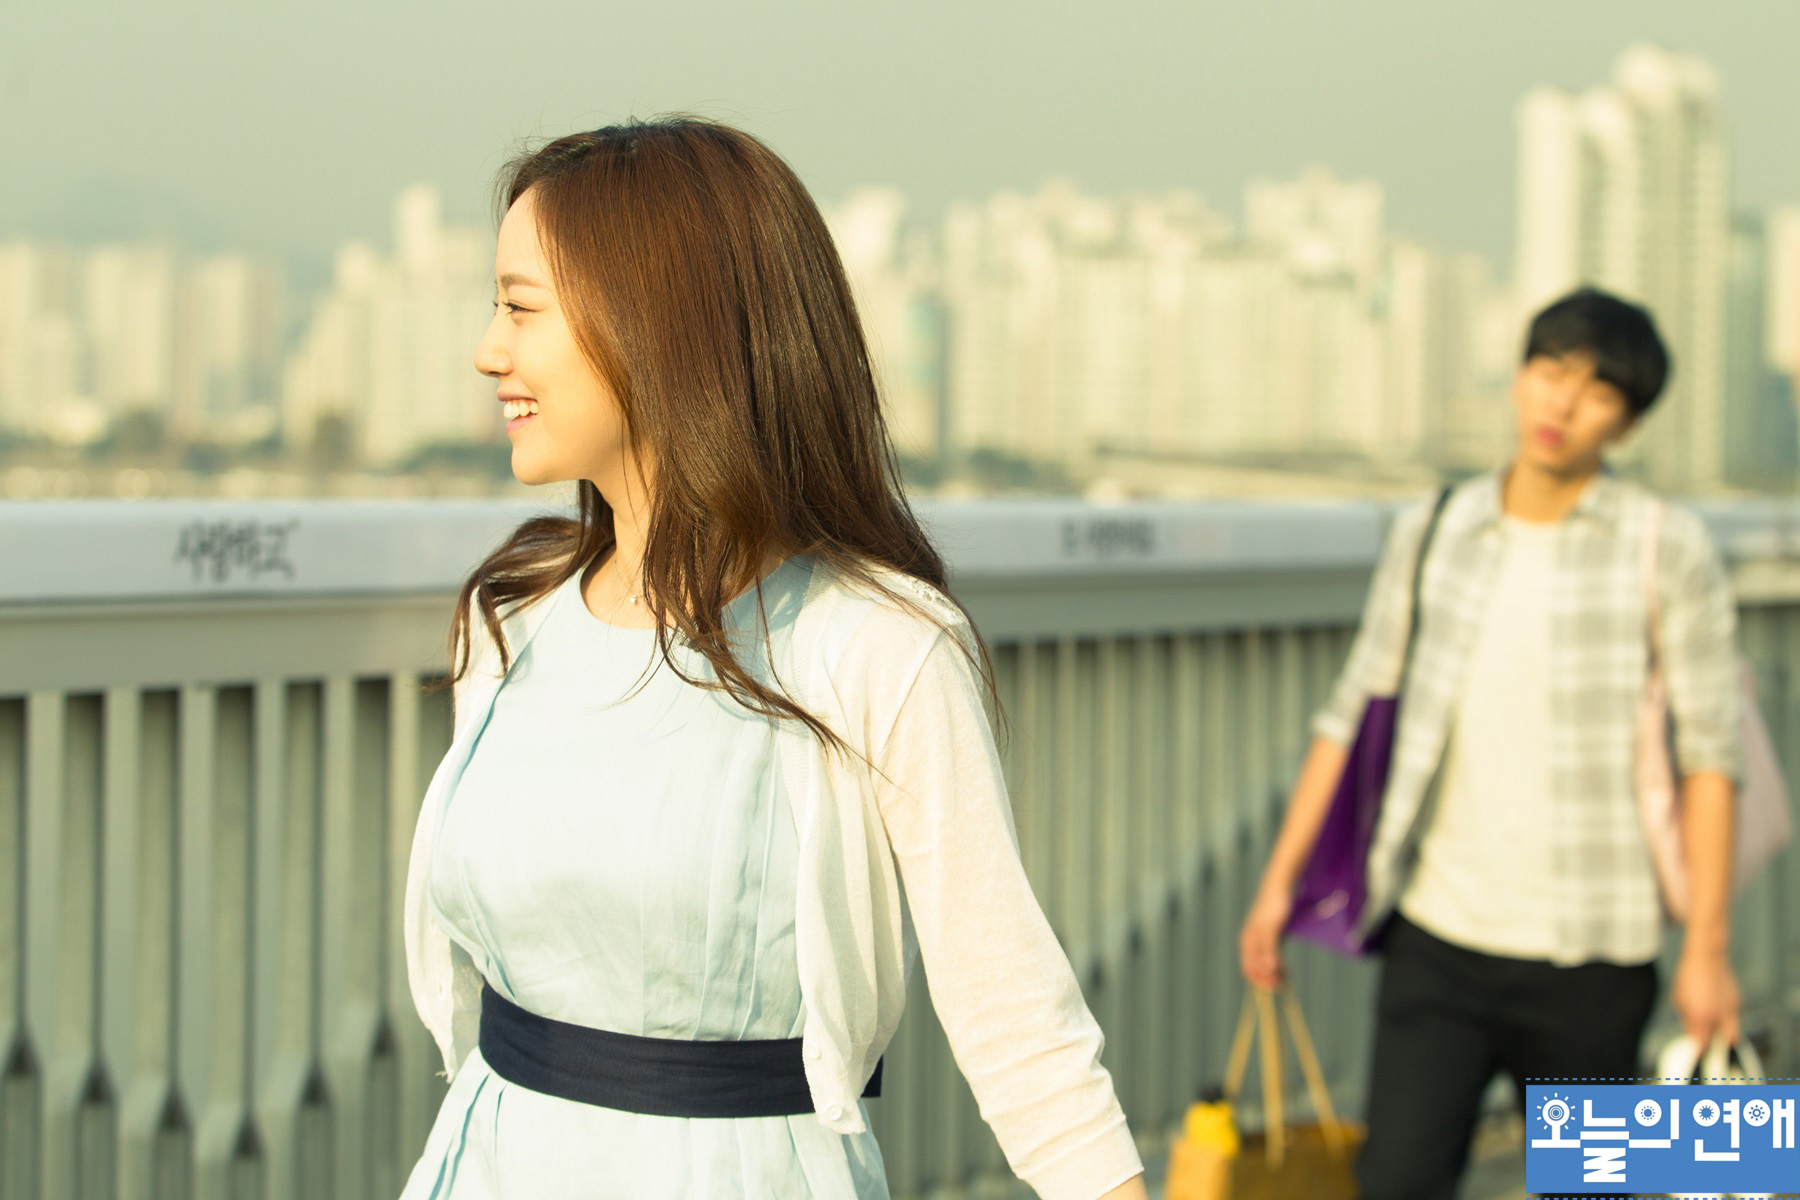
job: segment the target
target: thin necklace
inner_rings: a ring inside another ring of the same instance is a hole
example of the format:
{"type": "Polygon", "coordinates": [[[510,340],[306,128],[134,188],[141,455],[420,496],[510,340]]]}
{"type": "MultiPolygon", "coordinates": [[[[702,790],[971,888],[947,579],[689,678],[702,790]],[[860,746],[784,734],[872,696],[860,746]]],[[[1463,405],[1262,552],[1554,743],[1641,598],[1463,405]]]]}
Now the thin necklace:
{"type": "MultiPolygon", "coordinates": [[[[624,578],[622,569],[619,565],[619,557],[615,546],[612,560],[616,574],[620,577],[623,583],[624,578]]],[[[628,591],[627,600],[630,605],[635,606],[639,604],[639,593],[635,591],[628,591]]]]}

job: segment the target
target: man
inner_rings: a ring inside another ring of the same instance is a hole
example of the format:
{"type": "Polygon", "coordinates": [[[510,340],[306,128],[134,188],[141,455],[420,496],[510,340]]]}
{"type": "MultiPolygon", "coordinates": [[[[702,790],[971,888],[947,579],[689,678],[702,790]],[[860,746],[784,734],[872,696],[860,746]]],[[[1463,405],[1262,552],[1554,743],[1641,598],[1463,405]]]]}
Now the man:
{"type": "MultiPolygon", "coordinates": [[[[1647,416],[1668,377],[1668,355],[1646,311],[1587,288],[1554,303],[1534,318],[1513,389],[1520,444],[1508,469],[1458,485],[1445,499],[1425,555],[1419,632],[1406,673],[1393,765],[1370,855],[1365,929],[1385,921],[1368,1109],[1369,1136],[1356,1168],[1366,1200],[1411,1200],[1454,1195],[1482,1097],[1496,1070],[1508,1071],[1522,1095],[1525,1079],[1637,1077],[1639,1044],[1655,999],[1663,927],[1658,888],[1638,817],[1634,781],[1636,717],[1647,679],[1649,643],[1641,560],[1645,533],[1658,502],[1648,491],[1608,474],[1603,457],[1647,416]]],[[[1690,1036],[1738,1038],[1739,993],[1728,955],[1731,828],[1738,752],[1734,605],[1720,561],[1697,516],[1668,507],[1657,547],[1658,632],[1674,722],[1684,849],[1693,900],[1671,998],[1690,1036]]],[[[1393,693],[1407,649],[1414,568],[1434,507],[1427,503],[1400,515],[1380,559],[1357,640],[1332,697],[1315,722],[1314,740],[1240,939],[1242,970],[1252,986],[1271,987],[1283,976],[1279,947],[1295,881],[1311,852],[1367,696],[1393,693]]]]}

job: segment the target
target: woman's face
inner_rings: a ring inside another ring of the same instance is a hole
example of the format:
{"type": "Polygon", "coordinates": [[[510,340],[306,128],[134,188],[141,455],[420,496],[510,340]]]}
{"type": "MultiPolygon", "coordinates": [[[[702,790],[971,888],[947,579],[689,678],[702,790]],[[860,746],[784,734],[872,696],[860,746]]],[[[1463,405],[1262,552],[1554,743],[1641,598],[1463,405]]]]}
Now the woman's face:
{"type": "Polygon", "coordinates": [[[510,207],[499,229],[496,259],[496,312],[475,353],[476,370],[495,379],[512,451],[512,471],[522,483],[539,484],[584,479],[594,481],[604,495],[625,483],[626,433],[622,412],[612,393],[582,353],[558,297],[540,239],[533,192],[529,190],[510,207]]]}

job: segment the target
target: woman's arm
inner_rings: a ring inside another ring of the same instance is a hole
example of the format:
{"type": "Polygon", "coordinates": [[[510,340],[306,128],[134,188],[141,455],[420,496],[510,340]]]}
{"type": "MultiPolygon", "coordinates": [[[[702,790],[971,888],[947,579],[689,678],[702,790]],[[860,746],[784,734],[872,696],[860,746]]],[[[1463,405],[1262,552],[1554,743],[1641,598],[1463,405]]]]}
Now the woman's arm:
{"type": "Polygon", "coordinates": [[[901,875],[933,1002],[957,1062],[1014,1171],[1047,1200],[1090,1200],[1111,1195],[1142,1196],[1142,1167],[1107,1070],[1099,1063],[1103,1039],[1066,957],[1035,898],[1020,861],[1007,793],[977,674],[952,635],[940,632],[931,640],[909,681],[876,703],[893,718],[876,720],[869,745],[876,750],[874,783],[885,831],[901,875]]]}

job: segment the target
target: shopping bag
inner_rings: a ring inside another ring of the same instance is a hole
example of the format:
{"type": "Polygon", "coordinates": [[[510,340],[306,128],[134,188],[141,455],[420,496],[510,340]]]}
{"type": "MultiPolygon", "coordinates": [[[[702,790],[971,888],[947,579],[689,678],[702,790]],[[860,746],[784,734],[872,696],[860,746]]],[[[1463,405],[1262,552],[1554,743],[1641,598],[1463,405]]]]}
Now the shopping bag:
{"type": "Polygon", "coordinates": [[[1357,1193],[1351,1166],[1365,1134],[1362,1126],[1338,1120],[1313,1044],[1295,998],[1284,984],[1277,993],[1259,989],[1247,994],[1226,1070],[1225,1095],[1234,1102],[1240,1093],[1256,1028],[1260,1028],[1265,1130],[1223,1142],[1188,1135],[1177,1141],[1171,1151],[1165,1193],[1166,1200],[1284,1200],[1296,1196],[1314,1200],[1354,1200],[1357,1193]],[[1293,1126],[1285,1122],[1281,1043],[1276,1006],[1278,995],[1318,1120],[1293,1126]]]}
{"type": "MultiPolygon", "coordinates": [[[[1734,1084],[1764,1083],[1766,1076],[1760,1057],[1747,1039],[1740,1039],[1736,1044],[1727,1044],[1722,1037],[1715,1036],[1704,1051],[1691,1037],[1683,1034],[1670,1039],[1657,1055],[1655,1078],[1666,1083],[1734,1084]]],[[[1710,1200],[1719,1194],[1689,1194],[1671,1194],[1670,1200],[1710,1200]]],[[[1733,1193],[1737,1200],[1767,1200],[1769,1193],[1733,1193]]]]}
{"type": "Polygon", "coordinates": [[[1311,854],[1297,884],[1286,934],[1344,955],[1360,955],[1366,948],[1358,928],[1367,895],[1367,860],[1387,784],[1398,717],[1398,697],[1382,696],[1368,699],[1341,776],[1311,854]]]}
{"type": "MultiPolygon", "coordinates": [[[[1658,501],[1647,524],[1640,560],[1651,658],[1649,677],[1640,707],[1637,735],[1636,785],[1640,817],[1666,913],[1677,922],[1685,921],[1689,902],[1688,877],[1680,830],[1679,787],[1670,747],[1671,719],[1658,630],[1657,557],[1664,507],[1658,501]]],[[[1739,729],[1742,771],[1736,795],[1731,879],[1734,896],[1791,839],[1792,821],[1788,789],[1759,707],[1754,673],[1748,664],[1740,663],[1739,729]]]]}
{"type": "Polygon", "coordinates": [[[1671,1038],[1657,1055],[1655,1079],[1663,1082],[1744,1084],[1764,1082],[1766,1075],[1760,1057],[1746,1038],[1730,1044],[1717,1035],[1703,1051],[1691,1037],[1682,1034],[1671,1038]]]}
{"type": "MultiPolygon", "coordinates": [[[[1361,955],[1371,948],[1358,930],[1367,894],[1367,860],[1387,784],[1398,725],[1399,695],[1370,696],[1315,844],[1298,880],[1285,934],[1349,956],[1361,955]]],[[[1408,638],[1395,688],[1403,683],[1417,637],[1423,571],[1430,545],[1450,490],[1442,488],[1438,495],[1414,564],[1408,638]]]]}

